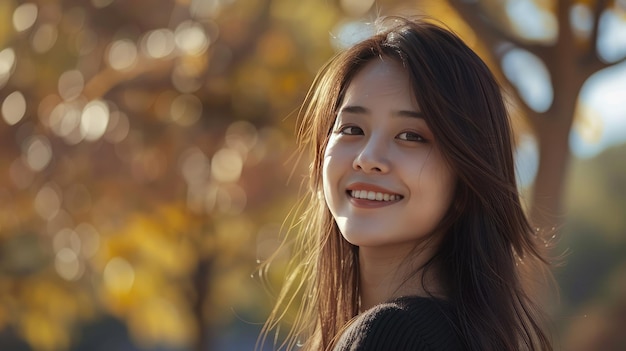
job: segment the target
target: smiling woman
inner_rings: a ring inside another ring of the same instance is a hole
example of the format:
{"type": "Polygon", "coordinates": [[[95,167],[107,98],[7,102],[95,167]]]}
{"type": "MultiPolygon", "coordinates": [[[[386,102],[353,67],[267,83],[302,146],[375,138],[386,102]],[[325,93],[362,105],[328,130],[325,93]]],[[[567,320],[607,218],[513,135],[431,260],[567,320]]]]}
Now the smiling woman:
{"type": "Polygon", "coordinates": [[[547,266],[536,246],[536,238],[522,209],[516,187],[509,120],[498,85],[482,60],[453,33],[428,21],[395,18],[382,23],[389,27],[337,55],[320,71],[302,111],[299,137],[302,149],[311,151],[310,199],[302,221],[302,230],[297,233],[293,270],[264,329],[261,345],[269,330],[276,329],[289,308],[300,298],[294,323],[280,349],[335,350],[552,350],[550,340],[541,328],[541,314],[526,288],[521,267],[534,267],[532,272],[543,272],[547,266]]]}
{"type": "MultiPolygon", "coordinates": [[[[350,243],[359,247],[359,254],[362,261],[369,262],[369,254],[381,255],[384,251],[391,260],[403,257],[413,247],[421,247],[450,206],[454,191],[456,178],[441,154],[425,121],[421,116],[404,68],[392,58],[382,58],[371,61],[365,65],[348,86],[325,151],[323,170],[323,184],[326,201],[342,235],[350,243]]],[[[361,295],[361,308],[373,306],[380,298],[366,299],[361,295]]],[[[397,294],[402,294],[402,287],[398,286],[397,294]]],[[[410,272],[396,272],[404,275],[410,272]]]]}

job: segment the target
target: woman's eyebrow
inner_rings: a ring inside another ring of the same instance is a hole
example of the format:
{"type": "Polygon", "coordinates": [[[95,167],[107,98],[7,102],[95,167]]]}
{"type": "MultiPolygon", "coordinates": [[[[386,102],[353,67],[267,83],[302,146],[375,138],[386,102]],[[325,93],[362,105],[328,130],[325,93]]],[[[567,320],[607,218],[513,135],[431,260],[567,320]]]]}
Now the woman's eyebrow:
{"type": "MultiPolygon", "coordinates": [[[[371,111],[365,107],[356,105],[349,105],[341,108],[340,113],[364,114],[370,114],[371,111]]],[[[393,112],[393,116],[401,117],[405,117],[418,118],[423,119],[424,117],[423,113],[418,111],[408,110],[399,110],[393,112]]]]}
{"type": "Polygon", "coordinates": [[[341,108],[340,113],[344,113],[363,114],[368,114],[370,113],[369,109],[366,108],[361,106],[357,106],[349,105],[350,106],[345,106],[341,108]]]}

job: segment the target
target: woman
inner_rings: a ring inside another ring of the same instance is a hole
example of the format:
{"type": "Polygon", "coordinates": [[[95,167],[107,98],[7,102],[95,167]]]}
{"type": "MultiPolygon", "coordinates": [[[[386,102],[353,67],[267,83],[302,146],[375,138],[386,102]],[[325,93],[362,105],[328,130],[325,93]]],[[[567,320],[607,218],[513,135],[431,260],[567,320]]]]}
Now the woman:
{"type": "Polygon", "coordinates": [[[301,148],[311,150],[310,199],[301,221],[292,273],[284,286],[277,305],[264,328],[266,332],[277,327],[289,307],[297,306],[297,314],[283,347],[310,350],[552,350],[549,339],[540,326],[540,314],[525,288],[521,267],[534,267],[533,272],[546,266],[536,246],[537,239],[524,214],[516,187],[510,125],[500,89],[484,62],[453,33],[429,22],[394,18],[391,27],[337,55],[319,72],[302,110],[299,137],[301,148]]]}

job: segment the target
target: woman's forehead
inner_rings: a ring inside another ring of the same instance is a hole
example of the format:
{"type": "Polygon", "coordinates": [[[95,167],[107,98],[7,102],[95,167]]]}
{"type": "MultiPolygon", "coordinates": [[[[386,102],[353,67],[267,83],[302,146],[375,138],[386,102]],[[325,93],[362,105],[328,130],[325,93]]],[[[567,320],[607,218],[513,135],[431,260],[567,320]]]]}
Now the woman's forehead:
{"type": "Polygon", "coordinates": [[[407,70],[400,64],[394,60],[389,58],[375,58],[365,64],[348,84],[340,106],[351,105],[355,104],[360,105],[369,105],[381,99],[387,99],[402,105],[397,108],[408,108],[417,109],[417,105],[407,70]]]}

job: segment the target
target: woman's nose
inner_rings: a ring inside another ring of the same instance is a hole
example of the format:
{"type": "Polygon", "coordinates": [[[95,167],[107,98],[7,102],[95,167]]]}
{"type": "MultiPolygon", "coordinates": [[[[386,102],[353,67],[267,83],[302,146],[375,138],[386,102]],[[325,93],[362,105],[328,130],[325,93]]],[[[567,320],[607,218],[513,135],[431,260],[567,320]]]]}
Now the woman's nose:
{"type": "Polygon", "coordinates": [[[366,173],[387,173],[390,169],[390,163],[388,157],[388,151],[383,141],[370,138],[364,145],[356,156],[353,162],[353,168],[356,170],[360,170],[366,173]]]}

